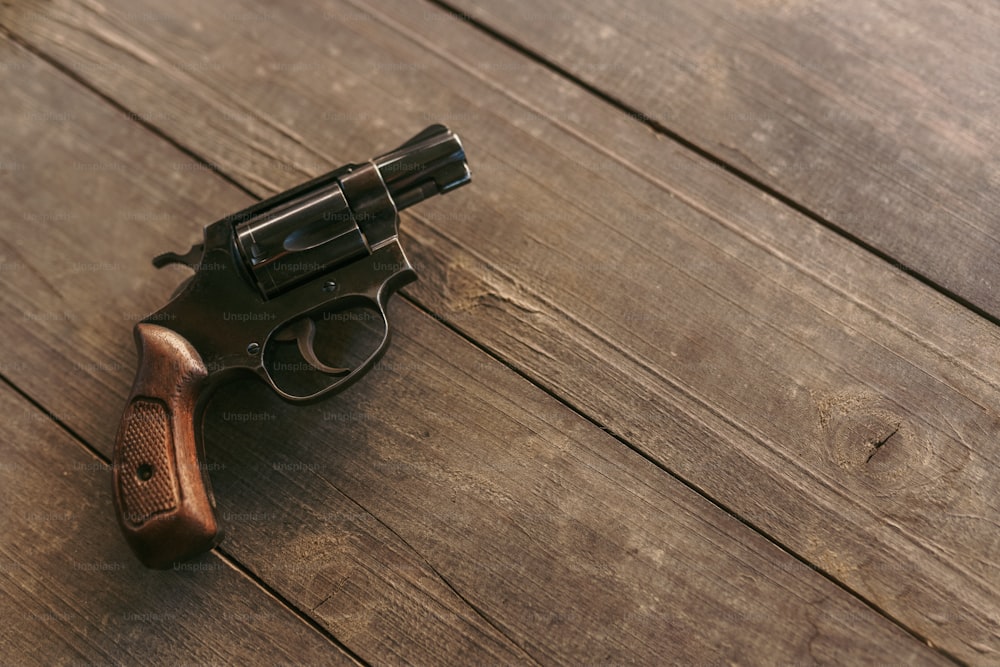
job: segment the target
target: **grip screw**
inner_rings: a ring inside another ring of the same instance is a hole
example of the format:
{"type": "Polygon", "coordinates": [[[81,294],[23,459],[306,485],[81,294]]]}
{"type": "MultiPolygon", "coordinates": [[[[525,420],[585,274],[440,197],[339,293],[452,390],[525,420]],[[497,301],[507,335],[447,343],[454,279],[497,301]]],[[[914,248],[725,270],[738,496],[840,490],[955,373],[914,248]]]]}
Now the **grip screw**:
{"type": "Polygon", "coordinates": [[[260,348],[259,344],[256,342],[251,342],[247,347],[247,353],[250,355],[255,355],[259,352],[260,348]]]}
{"type": "Polygon", "coordinates": [[[333,279],[325,282],[322,288],[324,292],[331,292],[335,291],[337,287],[337,283],[333,279]]]}

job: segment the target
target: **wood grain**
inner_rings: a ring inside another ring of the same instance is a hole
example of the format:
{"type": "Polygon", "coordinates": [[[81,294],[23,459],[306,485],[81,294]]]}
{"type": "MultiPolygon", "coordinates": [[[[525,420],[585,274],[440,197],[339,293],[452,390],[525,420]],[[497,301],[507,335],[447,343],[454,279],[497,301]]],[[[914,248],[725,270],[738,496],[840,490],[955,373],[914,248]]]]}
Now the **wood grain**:
{"type": "Polygon", "coordinates": [[[326,167],[369,150],[364,137],[410,134],[414,118],[450,120],[466,141],[476,184],[451,201],[430,203],[405,221],[421,281],[409,294],[509,363],[929,640],[967,660],[989,662],[1000,649],[995,616],[1000,545],[989,528],[999,520],[997,454],[991,443],[1000,423],[1000,379],[992,369],[1000,344],[995,328],[825,229],[805,219],[471,28],[425,5],[387,1],[365,8],[347,3],[305,7],[276,16],[248,1],[201,12],[198,25],[226,26],[226,31],[191,28],[193,9],[148,9],[162,19],[136,22],[109,2],[99,12],[65,2],[13,29],[142,115],[183,103],[190,112],[169,114],[156,125],[262,194],[326,167]],[[122,67],[120,49],[107,43],[143,45],[143,56],[122,67]]]}
{"type": "Polygon", "coordinates": [[[1000,186],[1000,81],[996,48],[1000,14],[996,6],[947,0],[912,5],[891,0],[826,3],[713,1],[692,3],[666,3],[649,0],[538,3],[522,0],[482,3],[471,0],[445,0],[458,13],[475,18],[659,124],[770,187],[996,317],[1000,317],[998,210],[1000,186]]]}
{"type": "Polygon", "coordinates": [[[0,517],[0,613],[0,649],[5,664],[206,664],[216,662],[358,664],[335,645],[308,626],[246,576],[213,553],[168,572],[150,572],[136,561],[119,535],[108,490],[109,467],[55,425],[51,418],[3,384],[0,388],[0,439],[0,486],[4,509],[0,517]]]}
{"type": "MultiPolygon", "coordinates": [[[[395,345],[366,381],[334,401],[302,409],[278,402],[262,385],[231,386],[209,410],[207,438],[221,517],[230,530],[227,550],[365,659],[380,662],[654,662],[666,658],[682,661],[888,662],[944,663],[943,657],[710,503],[413,306],[397,301],[390,311],[398,332],[395,345]]],[[[16,220],[27,212],[51,222],[76,199],[87,199],[74,224],[28,225],[7,249],[18,258],[10,271],[0,331],[18,344],[21,361],[3,371],[106,455],[134,365],[128,341],[129,313],[146,311],[167,298],[173,286],[135,258],[149,244],[164,247],[211,218],[211,206],[197,204],[193,192],[214,203],[246,197],[209,172],[177,168],[180,153],[8,43],[5,56],[32,85],[17,86],[4,112],[17,121],[9,146],[24,166],[3,183],[2,220],[16,220]],[[110,153],[125,166],[120,169],[79,169],[110,153]],[[37,107],[73,114],[71,122],[30,117],[37,107]],[[42,173],[61,184],[59,196],[32,186],[42,173]],[[142,215],[144,200],[157,202],[169,225],[142,215]],[[107,243],[124,224],[130,222],[134,243],[107,243]],[[23,310],[30,297],[49,289],[43,310],[23,310]],[[52,281],[97,254],[102,263],[52,281]]]]}

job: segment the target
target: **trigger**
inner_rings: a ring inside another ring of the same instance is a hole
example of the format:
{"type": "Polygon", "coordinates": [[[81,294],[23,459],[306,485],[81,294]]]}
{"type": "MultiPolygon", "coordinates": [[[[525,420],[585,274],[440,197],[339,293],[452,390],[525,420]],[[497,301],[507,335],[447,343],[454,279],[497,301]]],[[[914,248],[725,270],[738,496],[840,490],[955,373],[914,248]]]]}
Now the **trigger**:
{"type": "Polygon", "coordinates": [[[313,347],[316,330],[315,323],[311,318],[305,317],[284,328],[273,337],[278,341],[297,341],[299,352],[306,361],[317,370],[330,375],[343,376],[351,371],[347,368],[338,368],[329,366],[320,361],[316,355],[313,347]]]}

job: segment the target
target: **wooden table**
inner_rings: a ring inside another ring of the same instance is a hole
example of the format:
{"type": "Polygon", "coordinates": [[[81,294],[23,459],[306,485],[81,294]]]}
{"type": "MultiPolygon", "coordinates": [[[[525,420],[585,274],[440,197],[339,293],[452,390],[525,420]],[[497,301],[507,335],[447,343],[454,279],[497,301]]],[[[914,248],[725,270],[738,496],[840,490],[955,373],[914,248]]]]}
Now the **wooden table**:
{"type": "Polygon", "coordinates": [[[0,463],[0,655],[10,664],[929,664],[1000,664],[1000,272],[1000,57],[1000,9],[987,3],[589,0],[263,2],[255,1],[54,0],[2,6],[0,179],[3,376],[0,463]],[[166,572],[145,571],[130,554],[114,523],[107,462],[135,366],[132,324],[164,303],[186,270],[149,265],[158,252],[185,249],[209,222],[342,163],[368,158],[437,120],[461,134],[471,161],[473,185],[403,213],[403,241],[422,278],[392,302],[395,345],[363,382],[330,400],[305,408],[285,404],[261,384],[229,385],[210,404],[206,420],[209,466],[227,539],[212,553],[166,572]]]}

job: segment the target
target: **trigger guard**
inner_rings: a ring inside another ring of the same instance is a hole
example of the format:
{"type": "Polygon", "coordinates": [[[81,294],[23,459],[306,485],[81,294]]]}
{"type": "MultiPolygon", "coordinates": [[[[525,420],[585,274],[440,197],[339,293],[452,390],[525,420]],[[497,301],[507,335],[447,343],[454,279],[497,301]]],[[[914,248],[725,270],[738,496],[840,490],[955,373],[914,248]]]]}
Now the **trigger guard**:
{"type": "MultiPolygon", "coordinates": [[[[391,337],[391,329],[384,303],[383,294],[379,294],[368,300],[383,319],[384,331],[382,339],[374,351],[359,365],[353,369],[333,369],[339,371],[347,371],[346,374],[330,373],[340,379],[318,391],[307,395],[292,394],[282,389],[276,382],[265,365],[257,366],[257,373],[282,399],[297,403],[305,403],[317,400],[329,394],[345,389],[373,367],[384,354],[388,347],[391,337]]],[[[297,322],[273,335],[270,340],[282,341],[301,340],[292,327],[312,328],[312,336],[315,336],[315,322],[308,316],[303,316],[300,321],[307,321],[307,326],[297,322]]],[[[327,366],[317,359],[320,366],[327,366]]],[[[310,342],[309,350],[313,348],[310,342]]]]}

